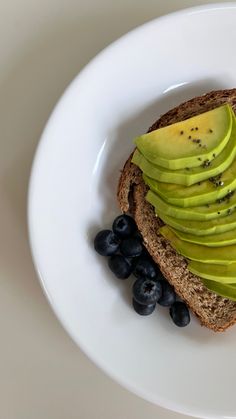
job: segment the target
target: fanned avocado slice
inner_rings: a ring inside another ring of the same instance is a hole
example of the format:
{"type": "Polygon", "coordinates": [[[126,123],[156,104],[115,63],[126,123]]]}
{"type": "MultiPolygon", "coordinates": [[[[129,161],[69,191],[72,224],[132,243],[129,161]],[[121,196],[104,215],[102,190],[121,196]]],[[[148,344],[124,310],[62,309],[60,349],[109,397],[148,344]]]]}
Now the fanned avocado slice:
{"type": "Polygon", "coordinates": [[[183,220],[168,216],[164,213],[163,213],[158,210],[157,215],[162,219],[164,223],[172,227],[177,230],[182,231],[186,233],[192,234],[200,236],[204,236],[223,233],[231,230],[236,228],[236,211],[229,215],[212,220],[202,221],[183,220]]]}
{"type": "Polygon", "coordinates": [[[236,229],[230,230],[227,232],[216,234],[204,236],[199,236],[192,234],[181,232],[175,229],[173,229],[174,234],[180,239],[187,242],[202,245],[208,247],[216,247],[227,246],[231,245],[236,244],[236,229]]]}
{"type": "Polygon", "coordinates": [[[188,186],[192,185],[196,183],[218,175],[226,170],[230,166],[234,159],[236,154],[236,129],[235,118],[233,115],[233,124],[230,138],[226,146],[218,156],[214,155],[209,165],[205,164],[202,158],[198,158],[201,166],[192,168],[179,169],[174,171],[154,164],[147,160],[144,155],[143,156],[137,148],[135,151],[131,162],[135,164],[140,168],[144,174],[153,179],[161,182],[178,184],[188,186]]]}
{"type": "Polygon", "coordinates": [[[236,245],[231,245],[226,247],[208,248],[205,246],[189,243],[182,240],[178,238],[168,226],[160,227],[160,232],[165,238],[169,240],[173,248],[180,254],[188,259],[206,263],[211,263],[215,264],[226,265],[236,261],[236,245]]]}
{"type": "Polygon", "coordinates": [[[160,212],[172,217],[179,219],[188,220],[204,220],[202,221],[210,220],[231,214],[236,210],[236,192],[232,192],[228,194],[222,199],[212,204],[191,207],[187,208],[183,207],[178,207],[170,204],[164,201],[164,200],[151,190],[149,190],[146,196],[146,200],[154,206],[156,212],[160,211],[160,212]]]}
{"type": "Polygon", "coordinates": [[[194,261],[190,261],[188,265],[188,267],[189,271],[196,275],[197,275],[202,278],[207,279],[211,281],[219,282],[225,284],[235,284],[236,286],[236,263],[232,263],[228,265],[219,265],[203,263],[194,261]]]}
{"type": "Polygon", "coordinates": [[[236,189],[236,158],[228,169],[216,178],[203,181],[199,184],[195,184],[191,186],[187,186],[165,183],[154,180],[143,174],[143,178],[145,182],[150,188],[154,192],[161,196],[165,201],[171,204],[182,207],[188,207],[214,203],[218,199],[222,199],[226,195],[236,189]]]}
{"type": "Polygon", "coordinates": [[[236,284],[225,284],[218,282],[213,281],[205,279],[202,279],[202,281],[206,287],[210,290],[223,297],[227,298],[231,300],[236,301],[236,284]]]}
{"type": "Polygon", "coordinates": [[[196,167],[200,166],[201,162],[199,158],[203,160],[212,160],[213,154],[218,155],[225,147],[230,137],[232,126],[232,114],[230,106],[227,104],[183,121],[153,131],[136,138],[135,143],[140,152],[150,161],[155,164],[172,170],[181,169],[188,167],[196,167]]]}

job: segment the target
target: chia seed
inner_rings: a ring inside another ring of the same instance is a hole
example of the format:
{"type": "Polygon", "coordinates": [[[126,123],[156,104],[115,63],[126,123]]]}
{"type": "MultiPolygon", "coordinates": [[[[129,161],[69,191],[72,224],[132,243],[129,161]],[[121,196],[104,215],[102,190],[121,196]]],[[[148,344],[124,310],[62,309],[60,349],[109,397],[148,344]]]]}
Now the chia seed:
{"type": "Polygon", "coordinates": [[[207,159],[203,162],[202,167],[205,168],[207,167],[210,166],[211,163],[209,159],[207,159]]]}
{"type": "Polygon", "coordinates": [[[215,187],[222,186],[224,185],[224,182],[220,180],[222,175],[223,174],[220,174],[217,176],[209,178],[209,181],[213,183],[215,187]]]}
{"type": "Polygon", "coordinates": [[[229,202],[230,199],[234,193],[234,191],[230,191],[230,192],[226,194],[223,198],[219,199],[215,202],[220,203],[227,201],[229,202]]]}

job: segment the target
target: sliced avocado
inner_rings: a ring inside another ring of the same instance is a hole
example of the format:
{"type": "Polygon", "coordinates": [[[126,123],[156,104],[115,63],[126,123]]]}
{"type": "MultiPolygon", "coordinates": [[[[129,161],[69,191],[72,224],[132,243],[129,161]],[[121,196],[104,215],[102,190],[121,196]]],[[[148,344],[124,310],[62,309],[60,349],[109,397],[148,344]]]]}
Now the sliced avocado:
{"type": "Polygon", "coordinates": [[[236,244],[236,229],[231,230],[223,233],[204,236],[199,236],[192,234],[182,232],[173,229],[174,234],[180,239],[187,242],[192,243],[199,244],[208,247],[213,247],[228,246],[234,244],[236,244]]]}
{"type": "Polygon", "coordinates": [[[230,106],[227,104],[180,122],[161,128],[136,138],[135,143],[140,152],[150,161],[155,164],[173,170],[200,166],[201,162],[199,158],[203,160],[212,160],[214,154],[218,155],[225,147],[230,137],[232,126],[232,111],[230,106]]]}
{"type": "Polygon", "coordinates": [[[189,271],[198,276],[212,281],[231,284],[234,283],[236,284],[236,263],[232,263],[228,265],[219,265],[203,263],[194,261],[190,261],[188,265],[188,267],[189,271]]]}
{"type": "Polygon", "coordinates": [[[182,240],[178,238],[168,226],[160,227],[160,232],[165,238],[169,240],[173,248],[179,253],[183,256],[191,260],[194,260],[205,263],[211,263],[215,264],[226,265],[236,261],[236,245],[232,245],[225,247],[209,248],[205,246],[189,243],[182,240]]]}
{"type": "Polygon", "coordinates": [[[195,184],[191,186],[186,186],[167,183],[157,181],[150,178],[144,174],[143,175],[144,182],[149,186],[151,190],[159,195],[167,202],[176,206],[185,207],[197,206],[206,204],[210,204],[219,199],[221,199],[236,188],[236,158],[233,162],[229,167],[229,168],[216,178],[209,179],[204,181],[199,184],[195,184]]]}
{"type": "Polygon", "coordinates": [[[231,300],[236,301],[236,284],[221,284],[221,283],[205,279],[202,279],[202,281],[206,287],[210,290],[223,297],[227,298],[231,300]]]}
{"type": "Polygon", "coordinates": [[[154,206],[156,212],[160,211],[162,214],[163,212],[167,215],[178,219],[193,220],[202,220],[204,221],[222,217],[231,214],[235,211],[236,207],[236,193],[235,191],[227,195],[222,199],[213,204],[204,205],[200,206],[196,206],[187,208],[183,207],[178,207],[170,204],[164,201],[164,200],[151,190],[149,190],[146,196],[146,200],[154,206]]]}
{"type": "Polygon", "coordinates": [[[157,180],[161,182],[171,183],[189,186],[212,177],[216,176],[226,170],[230,166],[234,159],[236,154],[236,128],[235,117],[233,117],[233,124],[230,138],[227,144],[221,153],[212,160],[210,165],[203,166],[204,164],[202,158],[200,161],[202,166],[191,168],[174,170],[167,169],[149,162],[136,148],[132,159],[132,163],[136,164],[142,171],[146,175],[153,179],[157,180]]]}
{"type": "Polygon", "coordinates": [[[157,215],[162,219],[164,223],[178,230],[183,232],[200,236],[204,236],[209,235],[218,234],[226,232],[236,228],[236,211],[231,214],[224,217],[220,217],[220,218],[207,221],[197,221],[177,219],[169,216],[163,213],[158,210],[157,215]]]}

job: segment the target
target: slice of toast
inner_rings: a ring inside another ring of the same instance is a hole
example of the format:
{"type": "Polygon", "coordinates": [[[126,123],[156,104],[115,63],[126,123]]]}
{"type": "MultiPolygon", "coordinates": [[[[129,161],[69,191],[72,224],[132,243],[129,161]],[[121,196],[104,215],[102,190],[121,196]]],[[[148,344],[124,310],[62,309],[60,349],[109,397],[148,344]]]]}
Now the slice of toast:
{"type": "MultiPolygon", "coordinates": [[[[159,266],[163,274],[166,278],[174,287],[176,292],[186,303],[199,319],[201,324],[215,331],[223,331],[236,322],[236,302],[230,300],[222,297],[207,289],[203,284],[199,277],[189,272],[188,267],[187,260],[176,252],[171,246],[169,242],[159,233],[159,227],[164,224],[155,214],[153,207],[144,199],[147,192],[147,188],[143,181],[141,172],[139,168],[131,162],[132,154],[127,161],[123,169],[119,180],[117,196],[119,205],[122,211],[131,213],[136,221],[139,230],[143,238],[144,245],[154,260],[159,266]]],[[[180,105],[163,115],[149,128],[148,132],[159,128],[188,118],[214,108],[226,102],[230,104],[236,114],[236,89],[214,91],[192,99],[180,105]]]]}

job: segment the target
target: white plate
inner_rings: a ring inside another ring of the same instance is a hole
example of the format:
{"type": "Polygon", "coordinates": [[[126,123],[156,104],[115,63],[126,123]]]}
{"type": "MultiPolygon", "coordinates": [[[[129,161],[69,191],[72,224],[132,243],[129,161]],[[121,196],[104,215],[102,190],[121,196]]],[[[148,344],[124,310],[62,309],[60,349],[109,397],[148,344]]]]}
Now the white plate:
{"type": "Polygon", "coordinates": [[[52,115],[43,134],[34,162],[29,193],[29,227],[33,257],[44,289],[55,312],[67,331],[90,358],[116,380],[130,390],[148,400],[173,410],[195,416],[211,418],[236,417],[235,376],[236,326],[223,334],[216,334],[202,327],[194,318],[188,328],[180,329],[174,326],[168,316],[168,311],[160,308],[150,317],[142,318],[135,314],[130,305],[132,280],[120,281],[115,279],[107,269],[106,260],[93,252],[93,237],[99,229],[110,226],[115,215],[119,213],[116,202],[116,189],[119,172],[133,147],[132,138],[138,134],[145,132],[149,125],[162,113],[184,100],[213,89],[236,87],[236,3],[214,5],[184,10],[150,22],[132,31],[104,50],[83,70],[66,91],[52,115]]]}

